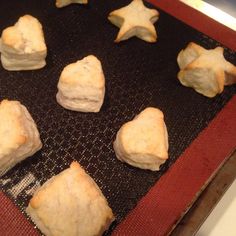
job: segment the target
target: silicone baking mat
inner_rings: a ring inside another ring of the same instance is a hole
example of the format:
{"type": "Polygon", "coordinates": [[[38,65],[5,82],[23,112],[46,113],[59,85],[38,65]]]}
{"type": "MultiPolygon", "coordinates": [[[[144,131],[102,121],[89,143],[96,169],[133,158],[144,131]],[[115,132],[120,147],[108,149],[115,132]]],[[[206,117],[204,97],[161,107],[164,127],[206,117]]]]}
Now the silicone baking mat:
{"type": "MultiPolygon", "coordinates": [[[[20,100],[28,109],[38,126],[43,144],[43,148],[38,153],[19,164],[1,178],[1,188],[15,203],[23,212],[36,188],[52,176],[67,168],[73,160],[77,160],[94,179],[97,183],[106,197],[116,217],[115,221],[107,234],[111,234],[112,231],[148,191],[178,158],[180,155],[225,105],[236,92],[236,86],[226,87],[223,93],[211,99],[202,96],[191,89],[181,86],[177,79],[178,67],[176,61],[177,53],[191,41],[198,43],[207,48],[214,48],[218,43],[165,13],[160,11],[160,18],[155,25],[159,37],[157,43],[149,44],[135,38],[117,44],[113,42],[119,30],[107,20],[108,13],[129,3],[125,0],[119,1],[113,0],[89,1],[89,6],[73,5],[60,9],[56,9],[54,1],[39,1],[24,0],[20,1],[8,1],[0,4],[0,30],[14,24],[21,15],[30,14],[38,18],[42,23],[48,49],[47,66],[41,70],[20,72],[10,72],[0,69],[0,99],[20,100]],[[148,105],[160,108],[164,113],[169,135],[169,158],[158,173],[131,167],[117,160],[112,146],[116,133],[122,124],[130,120],[148,105]],[[59,76],[64,66],[91,54],[95,54],[101,61],[106,79],[106,94],[104,104],[100,112],[95,114],[69,111],[58,105],[55,98],[59,76]]],[[[225,48],[225,56],[230,62],[236,63],[236,53],[225,48]]],[[[144,3],[148,6],[154,8],[150,4],[144,3]]]]}

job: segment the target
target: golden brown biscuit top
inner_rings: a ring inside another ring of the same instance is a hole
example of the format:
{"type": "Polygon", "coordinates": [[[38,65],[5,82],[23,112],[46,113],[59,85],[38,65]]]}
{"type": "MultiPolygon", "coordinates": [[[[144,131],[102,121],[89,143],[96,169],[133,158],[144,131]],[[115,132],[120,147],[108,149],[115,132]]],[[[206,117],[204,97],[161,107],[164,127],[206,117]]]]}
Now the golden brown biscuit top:
{"type": "Polygon", "coordinates": [[[86,88],[87,87],[103,88],[105,84],[105,82],[101,64],[99,60],[94,56],[90,55],[74,63],[67,65],[63,70],[61,74],[59,83],[68,84],[68,86],[72,87],[72,89],[74,85],[79,85],[86,88]]]}
{"type": "Polygon", "coordinates": [[[60,8],[63,7],[67,6],[74,3],[85,4],[89,3],[88,2],[88,0],[56,0],[56,7],[60,8]]]}
{"type": "Polygon", "coordinates": [[[223,54],[224,50],[222,47],[217,47],[213,49],[208,50],[192,42],[191,41],[186,48],[180,52],[177,58],[178,63],[181,70],[178,75],[180,81],[190,87],[194,87],[196,91],[204,95],[209,97],[213,97],[217,94],[222,92],[224,88],[224,85],[228,85],[236,83],[236,67],[225,59],[223,54]],[[192,79],[198,76],[202,78],[194,80],[192,79]],[[188,73],[188,76],[183,76],[184,73],[188,73]],[[199,86],[202,89],[198,89],[199,86]]]}
{"type": "Polygon", "coordinates": [[[113,11],[110,13],[108,19],[115,25],[120,28],[117,38],[115,42],[126,39],[131,36],[131,34],[143,39],[143,40],[151,42],[155,42],[157,38],[155,28],[153,25],[158,19],[159,14],[156,9],[150,9],[145,7],[142,0],[133,0],[129,5],[113,11]]]}
{"type": "Polygon", "coordinates": [[[3,44],[16,49],[22,52],[23,53],[28,53],[39,52],[47,50],[45,44],[44,37],[42,29],[42,25],[40,23],[37,19],[30,15],[25,15],[21,17],[20,17],[16,24],[13,26],[6,28],[2,33],[2,42],[3,44]]]}
{"type": "Polygon", "coordinates": [[[140,153],[158,156],[161,158],[166,159],[169,157],[167,152],[168,148],[166,145],[167,134],[165,128],[164,119],[164,115],[159,109],[150,107],[147,108],[134,118],[132,121],[128,122],[121,127],[120,132],[123,147],[126,152],[130,154],[140,153]]]}
{"type": "Polygon", "coordinates": [[[6,155],[18,148],[18,147],[26,142],[27,136],[22,119],[22,111],[21,104],[17,101],[13,101],[3,100],[0,104],[0,158],[2,155],[6,155]]]}

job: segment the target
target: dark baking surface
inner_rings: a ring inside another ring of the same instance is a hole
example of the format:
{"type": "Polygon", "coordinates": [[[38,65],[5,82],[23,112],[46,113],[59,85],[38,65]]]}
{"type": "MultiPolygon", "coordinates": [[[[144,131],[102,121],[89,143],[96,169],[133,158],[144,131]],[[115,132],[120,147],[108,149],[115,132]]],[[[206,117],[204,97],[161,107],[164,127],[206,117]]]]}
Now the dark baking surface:
{"type": "MultiPolygon", "coordinates": [[[[116,221],[112,226],[115,227],[147,192],[160,177],[224,106],[236,91],[236,86],[226,87],[223,93],[211,99],[202,96],[191,89],[181,86],[176,77],[178,70],[176,59],[178,52],[191,41],[196,42],[207,48],[213,48],[220,44],[161,11],[159,21],[155,24],[159,37],[158,42],[153,44],[147,43],[135,38],[117,44],[113,42],[119,30],[107,20],[108,12],[130,3],[125,0],[120,1],[112,0],[90,1],[88,6],[73,5],[60,9],[56,9],[54,1],[45,1],[17,0],[0,3],[0,30],[14,24],[21,15],[30,14],[38,18],[42,23],[48,49],[47,66],[41,70],[21,72],[9,72],[0,67],[0,99],[8,98],[21,101],[28,109],[38,126],[43,144],[43,148],[38,153],[19,164],[2,177],[2,188],[23,211],[27,205],[30,198],[29,190],[38,183],[42,184],[48,179],[68,167],[72,160],[77,160],[95,180],[105,195],[116,216],[116,221]],[[112,146],[116,133],[122,124],[130,120],[147,106],[154,106],[160,108],[164,113],[169,135],[169,160],[164,164],[159,172],[154,172],[137,169],[122,163],[116,159],[112,146]],[[104,104],[100,112],[96,114],[74,112],[66,110],[57,104],[55,98],[59,76],[64,66],[80,59],[92,53],[101,60],[106,80],[106,94],[104,104]],[[15,194],[15,186],[21,181],[26,182],[27,187],[23,188],[19,193],[15,194]],[[31,181],[26,178],[30,174],[34,176],[34,181],[28,185],[31,181]]],[[[236,53],[226,49],[225,57],[236,65],[236,53]]]]}

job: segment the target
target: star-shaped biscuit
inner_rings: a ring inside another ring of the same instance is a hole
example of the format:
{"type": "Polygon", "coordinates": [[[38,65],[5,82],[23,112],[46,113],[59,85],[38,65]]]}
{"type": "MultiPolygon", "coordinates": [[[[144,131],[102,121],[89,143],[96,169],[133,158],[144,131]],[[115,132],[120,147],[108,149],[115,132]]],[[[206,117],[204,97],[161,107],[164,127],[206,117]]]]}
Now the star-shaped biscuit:
{"type": "Polygon", "coordinates": [[[217,47],[213,49],[208,50],[192,42],[188,44],[186,49],[180,51],[178,55],[177,59],[180,69],[178,74],[178,78],[183,86],[191,87],[201,94],[208,97],[213,97],[221,93],[224,89],[224,85],[230,85],[236,83],[236,66],[225,60],[223,53],[224,49],[221,47],[217,47]]]}
{"type": "Polygon", "coordinates": [[[87,4],[88,2],[88,0],[56,0],[56,7],[60,8],[64,7],[73,3],[83,4],[87,4]]]}
{"type": "Polygon", "coordinates": [[[147,42],[156,42],[157,36],[155,28],[153,24],[158,20],[159,14],[157,10],[145,7],[142,0],[133,0],[129,5],[113,11],[109,14],[108,19],[115,25],[120,28],[117,38],[116,37],[115,42],[120,42],[120,41],[129,39],[131,37],[135,36],[147,42]]]}

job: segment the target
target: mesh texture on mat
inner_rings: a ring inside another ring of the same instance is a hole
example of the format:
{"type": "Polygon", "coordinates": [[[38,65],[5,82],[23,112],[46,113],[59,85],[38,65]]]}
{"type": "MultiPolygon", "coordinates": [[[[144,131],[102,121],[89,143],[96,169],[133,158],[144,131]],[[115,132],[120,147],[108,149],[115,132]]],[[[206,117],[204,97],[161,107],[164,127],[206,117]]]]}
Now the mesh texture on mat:
{"type": "MultiPolygon", "coordinates": [[[[0,30],[14,24],[21,15],[30,14],[39,19],[43,26],[46,42],[48,49],[47,66],[41,70],[18,72],[9,72],[0,67],[0,99],[18,100],[26,106],[37,124],[44,147],[35,155],[19,164],[2,177],[1,184],[3,191],[8,194],[23,212],[36,187],[68,167],[72,160],[77,160],[97,183],[106,197],[116,216],[116,220],[108,233],[117,225],[146,193],[160,177],[223,107],[236,91],[236,86],[226,87],[222,94],[211,99],[204,97],[191,89],[181,86],[177,79],[178,67],[176,61],[177,53],[191,41],[198,43],[207,48],[213,48],[219,44],[160,10],[160,18],[155,25],[158,35],[158,42],[153,44],[147,43],[136,38],[117,44],[113,42],[119,30],[106,19],[110,11],[128,4],[127,0],[90,0],[88,7],[76,4],[60,9],[56,9],[54,1],[11,0],[0,4],[0,30]],[[164,113],[169,135],[169,159],[158,172],[152,172],[131,167],[117,160],[112,146],[116,133],[122,124],[130,120],[148,105],[160,108],[164,113]],[[58,105],[55,98],[59,76],[64,66],[83,58],[92,53],[101,60],[106,80],[106,91],[105,100],[100,112],[96,114],[75,112],[66,110],[58,105]]],[[[236,54],[226,48],[225,57],[230,61],[236,64],[236,54]]],[[[145,5],[154,8],[149,3],[145,5]]]]}

